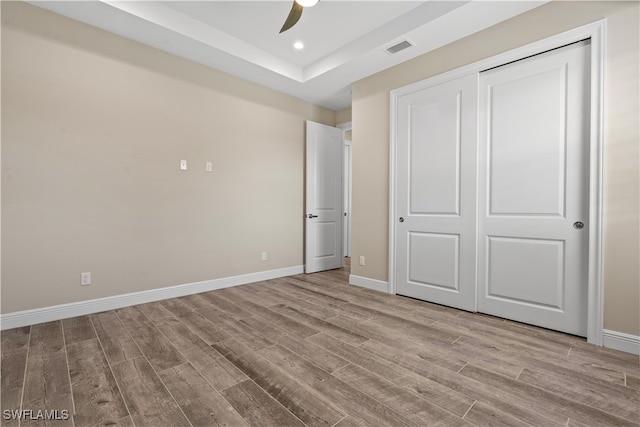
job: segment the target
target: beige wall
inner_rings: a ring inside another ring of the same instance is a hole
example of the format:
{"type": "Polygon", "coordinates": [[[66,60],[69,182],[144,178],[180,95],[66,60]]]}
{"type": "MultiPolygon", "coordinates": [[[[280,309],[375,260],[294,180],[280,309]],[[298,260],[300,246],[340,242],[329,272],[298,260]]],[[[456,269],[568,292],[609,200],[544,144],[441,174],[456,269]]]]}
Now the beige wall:
{"type": "Polygon", "coordinates": [[[308,119],[334,126],[336,113],[22,3],[2,2],[2,314],[11,312],[286,267],[303,265],[303,241],[304,121],[308,119]],[[91,271],[93,285],[80,287],[80,272],[91,271]],[[189,161],[189,171],[178,171],[181,158],[189,161]],[[204,172],[205,161],[213,161],[213,173],[204,172]],[[260,262],[261,251],[268,251],[268,262],[260,262]]]}
{"type": "Polygon", "coordinates": [[[336,124],[340,124],[351,121],[352,119],[352,109],[350,108],[340,110],[336,111],[336,124]]]}
{"type": "Polygon", "coordinates": [[[366,257],[366,266],[352,265],[352,274],[384,281],[388,281],[389,125],[389,90],[436,75],[603,18],[608,18],[606,71],[604,171],[605,175],[604,280],[604,328],[640,336],[640,265],[639,134],[639,2],[553,2],[469,37],[355,83],[353,87],[353,214],[352,255],[355,260],[362,255],[366,257]]]}

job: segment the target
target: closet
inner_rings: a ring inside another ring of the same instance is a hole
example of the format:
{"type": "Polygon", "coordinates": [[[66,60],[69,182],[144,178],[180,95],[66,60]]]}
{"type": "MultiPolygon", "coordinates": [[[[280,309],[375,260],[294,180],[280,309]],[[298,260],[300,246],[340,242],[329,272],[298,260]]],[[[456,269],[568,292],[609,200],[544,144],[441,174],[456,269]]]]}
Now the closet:
{"type": "Polygon", "coordinates": [[[481,312],[582,336],[587,336],[590,192],[591,42],[587,39],[483,70],[430,79],[397,92],[392,105],[394,143],[392,149],[394,191],[391,223],[393,278],[395,293],[466,310],[481,312]]]}

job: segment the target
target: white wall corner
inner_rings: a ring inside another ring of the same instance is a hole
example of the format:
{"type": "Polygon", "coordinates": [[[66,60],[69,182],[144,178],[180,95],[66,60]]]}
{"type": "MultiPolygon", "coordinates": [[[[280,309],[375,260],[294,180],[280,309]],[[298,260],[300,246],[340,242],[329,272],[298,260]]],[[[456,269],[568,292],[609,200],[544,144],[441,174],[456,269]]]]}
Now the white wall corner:
{"type": "Polygon", "coordinates": [[[305,271],[302,265],[265,271],[193,283],[179,285],[126,294],[118,295],[96,299],[9,313],[0,315],[0,330],[3,330],[100,312],[140,304],[199,293],[267,280],[301,274],[305,271]]]}
{"type": "Polygon", "coordinates": [[[609,330],[603,330],[603,343],[604,347],[613,349],[637,355],[640,355],[640,336],[633,335],[609,330]]]}
{"type": "Polygon", "coordinates": [[[387,282],[354,275],[349,275],[349,284],[373,290],[386,293],[390,293],[389,283],[387,282]]]}

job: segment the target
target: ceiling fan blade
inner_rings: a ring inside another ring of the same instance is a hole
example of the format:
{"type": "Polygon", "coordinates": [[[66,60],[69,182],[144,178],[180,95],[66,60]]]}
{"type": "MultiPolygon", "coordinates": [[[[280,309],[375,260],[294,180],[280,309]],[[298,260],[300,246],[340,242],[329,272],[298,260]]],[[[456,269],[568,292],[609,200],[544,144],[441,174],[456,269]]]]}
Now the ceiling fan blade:
{"type": "Polygon", "coordinates": [[[301,17],[304,7],[300,5],[294,0],[293,5],[289,14],[279,33],[286,31],[295,25],[301,17]]]}

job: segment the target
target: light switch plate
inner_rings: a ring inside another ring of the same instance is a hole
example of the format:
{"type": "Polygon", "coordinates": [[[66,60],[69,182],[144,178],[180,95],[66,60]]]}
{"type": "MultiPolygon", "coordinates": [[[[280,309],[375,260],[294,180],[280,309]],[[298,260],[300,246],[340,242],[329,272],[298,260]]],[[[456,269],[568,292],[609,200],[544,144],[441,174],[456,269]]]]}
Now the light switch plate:
{"type": "Polygon", "coordinates": [[[180,170],[186,171],[187,169],[187,160],[181,160],[180,163],[180,170]]]}

